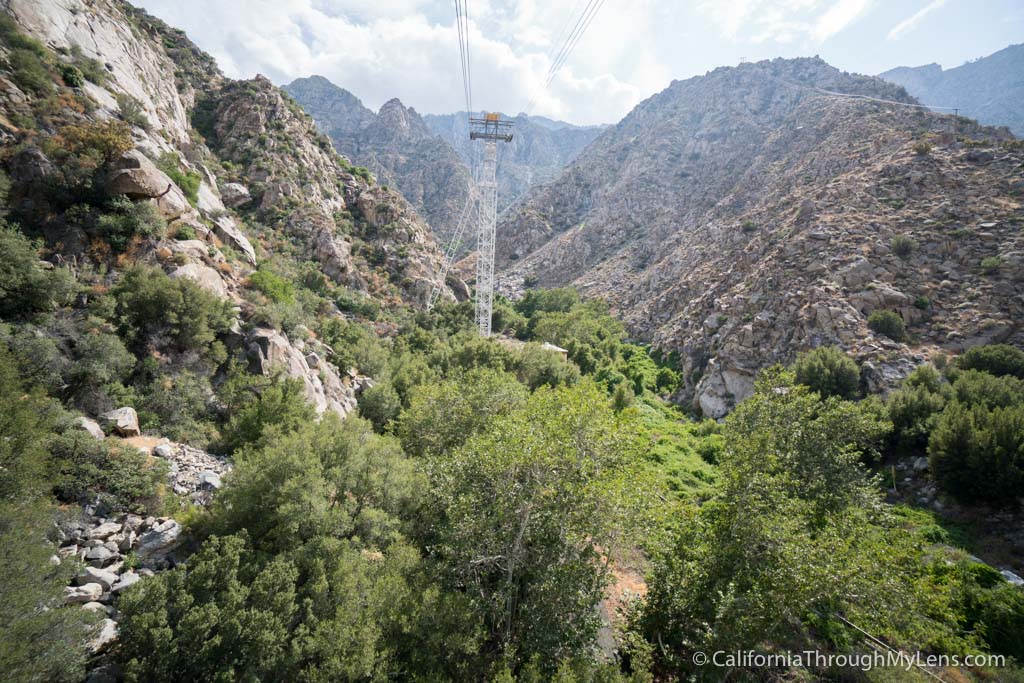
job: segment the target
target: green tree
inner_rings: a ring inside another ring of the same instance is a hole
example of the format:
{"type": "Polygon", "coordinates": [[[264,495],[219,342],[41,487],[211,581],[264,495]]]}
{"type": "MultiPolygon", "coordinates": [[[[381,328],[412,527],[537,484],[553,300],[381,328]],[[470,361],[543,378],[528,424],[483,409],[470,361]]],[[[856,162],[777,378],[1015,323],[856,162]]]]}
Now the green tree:
{"type": "Polygon", "coordinates": [[[860,371],[855,361],[837,347],[826,346],[799,353],[792,368],[795,373],[797,383],[807,386],[824,398],[835,396],[845,399],[856,399],[860,393],[860,371]]]}
{"type": "Polygon", "coordinates": [[[171,278],[160,269],[139,266],[128,270],[111,292],[114,300],[113,320],[126,340],[135,346],[150,341],[177,351],[200,350],[207,356],[223,360],[223,346],[215,338],[228,330],[234,318],[230,305],[188,278],[171,278]]]}
{"type": "Polygon", "coordinates": [[[869,315],[867,322],[869,329],[877,333],[888,337],[894,341],[901,342],[905,339],[906,333],[905,323],[900,315],[896,312],[884,310],[874,311],[869,315]]]}
{"type": "Polygon", "coordinates": [[[973,347],[969,349],[959,358],[957,363],[959,367],[965,370],[977,370],[999,376],[1009,375],[1024,380],[1024,351],[1013,346],[1005,344],[992,345],[973,347]]]}
{"type": "Polygon", "coordinates": [[[609,577],[608,557],[617,547],[627,507],[624,491],[635,456],[633,414],[614,414],[604,394],[592,381],[570,387],[538,389],[521,408],[499,416],[457,450],[428,460],[437,509],[443,512],[436,553],[456,585],[465,586],[490,635],[484,657],[490,662],[505,656],[522,665],[536,655],[546,666],[591,647],[598,623],[595,610],[609,577]]]}
{"type": "Polygon", "coordinates": [[[805,386],[796,385],[794,375],[775,368],[764,371],[757,381],[754,395],[740,404],[726,420],[725,447],[720,454],[720,495],[680,518],[674,540],[657,554],[642,622],[650,639],[661,644],[662,666],[674,671],[692,671],[692,652],[760,648],[771,642],[790,642],[802,632],[798,625],[812,606],[848,604],[879,578],[880,544],[868,543],[870,514],[878,498],[861,461],[886,432],[886,423],[865,406],[832,398],[823,401],[805,386]]]}
{"type": "Polygon", "coordinates": [[[459,447],[469,438],[483,430],[496,418],[523,407],[529,392],[511,374],[488,368],[479,368],[455,375],[443,382],[416,387],[408,408],[402,412],[396,431],[406,452],[414,456],[441,456],[459,447]]]}
{"type": "Polygon", "coordinates": [[[66,301],[73,289],[74,282],[66,268],[43,269],[40,265],[38,246],[16,229],[0,219],[0,316],[5,317],[22,315],[52,309],[55,305],[66,301]]]}

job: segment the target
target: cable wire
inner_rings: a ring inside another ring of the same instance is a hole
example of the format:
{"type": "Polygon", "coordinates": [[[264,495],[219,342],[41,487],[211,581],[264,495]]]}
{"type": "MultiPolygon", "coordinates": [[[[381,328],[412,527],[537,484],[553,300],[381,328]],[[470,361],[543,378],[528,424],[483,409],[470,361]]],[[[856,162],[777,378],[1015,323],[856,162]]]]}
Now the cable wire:
{"type": "MultiPolygon", "coordinates": [[[[556,54],[545,76],[545,81],[539,92],[534,95],[525,110],[526,116],[531,113],[539,97],[545,92],[555,76],[565,63],[603,5],[606,0],[589,0],[577,20],[571,31],[556,54]]],[[[559,36],[560,39],[572,18],[572,13],[559,36]]]]}

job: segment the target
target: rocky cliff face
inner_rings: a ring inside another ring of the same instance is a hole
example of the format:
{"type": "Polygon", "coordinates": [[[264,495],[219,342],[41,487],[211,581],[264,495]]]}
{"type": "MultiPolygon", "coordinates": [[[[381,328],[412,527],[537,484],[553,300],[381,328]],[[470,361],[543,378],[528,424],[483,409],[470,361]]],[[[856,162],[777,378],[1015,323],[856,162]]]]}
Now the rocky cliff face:
{"type": "Polygon", "coordinates": [[[936,64],[913,67],[899,67],[880,74],[881,78],[901,86],[923,103],[930,106],[959,108],[961,115],[973,118],[984,124],[1009,127],[1017,136],[1024,135],[1024,113],[1020,104],[1024,101],[1024,44],[1010,46],[993,54],[947,70],[936,64]]]}
{"type": "Polygon", "coordinates": [[[322,131],[330,137],[336,149],[354,163],[366,167],[376,176],[379,183],[397,188],[427,221],[441,242],[446,243],[456,226],[470,190],[471,180],[468,169],[450,146],[431,131],[414,109],[404,107],[399,100],[393,99],[384,104],[376,114],[362,105],[358,98],[322,77],[314,76],[294,81],[284,88],[313,118],[322,131]]]}
{"type": "Polygon", "coordinates": [[[602,134],[556,181],[537,190],[499,222],[498,254],[504,267],[503,287],[513,295],[525,278],[550,286],[575,284],[587,295],[607,298],[638,336],[680,356],[687,383],[679,398],[717,418],[750,392],[755,371],[769,363],[790,361],[801,348],[837,343],[861,359],[870,388],[884,388],[924,358],[987,340],[1021,339],[1024,250],[1020,145],[1004,133],[961,122],[955,135],[950,119],[906,107],[824,93],[830,91],[910,103],[903,89],[875,79],[845,74],[814,58],[745,64],[677,83],[641,104],[619,124],[602,134]],[[865,319],[875,310],[895,310],[909,326],[910,340],[901,344],[868,329],[865,319]]]}
{"type": "Polygon", "coordinates": [[[116,282],[123,262],[159,265],[173,277],[186,277],[235,305],[239,318],[230,344],[252,356],[252,367],[267,374],[279,370],[302,381],[316,410],[345,414],[353,409],[360,382],[324,361],[331,351],[315,341],[304,342],[257,323],[248,281],[259,258],[311,260],[334,282],[379,301],[423,305],[437,280],[441,256],[426,225],[398,193],[356,174],[300,108],[264,77],[238,83],[223,78],[213,61],[176,30],[120,0],[7,0],[2,7],[17,27],[55,53],[58,67],[92,65],[87,77],[57,87],[51,98],[18,86],[16,73],[0,73],[4,87],[0,105],[0,157],[10,182],[10,203],[28,230],[39,230],[55,262],[95,268],[97,244],[41,189],[56,182],[58,167],[47,155],[57,153],[69,129],[123,118],[128,124],[130,149],[105,162],[103,193],[153,204],[168,226],[162,235],[132,244],[131,258],[102,264],[109,283],[116,282]],[[185,193],[186,179],[196,184],[185,193]]]}
{"type": "MultiPolygon", "coordinates": [[[[499,150],[498,193],[498,212],[503,211],[534,186],[552,181],[604,128],[600,126],[581,127],[544,118],[521,115],[514,118],[514,137],[511,143],[501,145],[499,150]]],[[[464,163],[478,169],[482,163],[482,147],[469,141],[468,116],[463,112],[453,114],[424,116],[425,122],[435,134],[439,135],[454,148],[464,163]]]]}

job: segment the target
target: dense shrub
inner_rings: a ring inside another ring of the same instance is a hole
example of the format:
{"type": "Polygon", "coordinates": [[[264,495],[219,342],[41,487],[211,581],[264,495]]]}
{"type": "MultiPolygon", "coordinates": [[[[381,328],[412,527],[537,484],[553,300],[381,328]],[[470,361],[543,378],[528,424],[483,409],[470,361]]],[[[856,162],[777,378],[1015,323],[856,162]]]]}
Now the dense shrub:
{"type": "Polygon", "coordinates": [[[980,263],[981,271],[985,274],[994,274],[1001,268],[1003,261],[1001,257],[997,256],[990,256],[982,259],[980,263]]]}
{"type": "Polygon", "coordinates": [[[56,304],[63,303],[73,291],[74,281],[66,268],[46,269],[40,266],[38,246],[13,227],[0,220],[0,316],[6,317],[23,315],[50,309],[56,304]]]}
{"type": "Polygon", "coordinates": [[[398,417],[402,407],[401,399],[390,382],[379,382],[365,390],[359,400],[359,411],[361,416],[371,421],[377,431],[383,432],[390,422],[398,417]]]}
{"type": "Polygon", "coordinates": [[[890,394],[887,400],[887,406],[889,417],[893,424],[893,435],[896,442],[905,448],[922,448],[927,445],[929,437],[940,414],[946,404],[948,391],[943,393],[931,390],[926,386],[905,385],[890,394]]]}
{"type": "Polygon", "coordinates": [[[54,492],[63,500],[84,503],[98,500],[110,510],[130,510],[136,512],[158,512],[160,508],[160,492],[167,475],[166,461],[149,457],[134,447],[109,440],[98,441],[82,429],[68,428],[64,433],[54,439],[50,446],[59,469],[54,492]]]}
{"type": "Polygon", "coordinates": [[[268,270],[261,269],[249,275],[249,283],[273,301],[277,303],[292,303],[295,299],[295,287],[291,282],[268,270]]]}
{"type": "Polygon", "coordinates": [[[835,396],[846,399],[854,399],[860,394],[860,371],[855,361],[837,347],[827,346],[799,353],[793,367],[797,383],[810,387],[824,398],[835,396]]]}
{"type": "Polygon", "coordinates": [[[917,242],[912,238],[906,235],[895,235],[891,241],[891,248],[894,254],[904,260],[910,257],[917,247],[917,242]]]}
{"type": "Polygon", "coordinates": [[[1013,346],[1005,344],[994,344],[996,345],[979,346],[969,349],[958,359],[957,364],[960,368],[977,370],[989,373],[993,375],[1010,375],[1024,380],[1024,351],[1013,346]]]}
{"type": "Polygon", "coordinates": [[[112,319],[131,346],[149,343],[179,351],[196,350],[214,360],[223,360],[223,346],[216,341],[217,335],[227,331],[234,317],[229,304],[187,278],[171,278],[160,269],[140,266],[129,269],[110,293],[114,301],[112,319]]]}
{"type": "Polygon", "coordinates": [[[957,371],[952,387],[955,398],[962,403],[969,405],[980,405],[987,408],[1008,407],[1024,403],[1024,381],[1012,376],[996,376],[976,370],[957,371]]]}
{"type": "Polygon", "coordinates": [[[873,331],[888,337],[894,341],[900,342],[904,340],[906,336],[906,330],[904,321],[900,315],[892,311],[883,310],[872,312],[868,318],[868,327],[873,331]]]}
{"type": "Polygon", "coordinates": [[[263,443],[265,432],[271,431],[276,434],[286,433],[299,429],[302,425],[315,421],[316,413],[306,399],[304,386],[301,380],[274,375],[268,376],[250,375],[239,365],[231,365],[227,381],[220,387],[219,396],[225,405],[227,420],[222,431],[221,448],[229,452],[248,445],[263,443]]]}
{"type": "Polygon", "coordinates": [[[945,490],[965,500],[981,500],[998,503],[1013,503],[1019,498],[1024,486],[1024,405],[990,409],[982,405],[967,405],[954,400],[943,411],[928,442],[931,468],[937,481],[945,490]]]}
{"type": "Polygon", "coordinates": [[[8,55],[7,59],[13,73],[14,79],[18,86],[31,94],[44,95],[53,90],[54,84],[45,60],[34,50],[20,48],[12,50],[8,55]]]}
{"type": "Polygon", "coordinates": [[[175,374],[166,373],[155,376],[142,391],[139,418],[143,428],[155,431],[175,441],[187,443],[199,447],[206,447],[214,436],[213,416],[210,403],[213,395],[208,379],[195,373],[185,370],[175,374]]]}
{"type": "Polygon", "coordinates": [[[125,122],[109,119],[65,126],[59,130],[52,143],[66,151],[79,156],[91,157],[98,164],[107,163],[134,147],[131,129],[125,122]]]}
{"type": "Polygon", "coordinates": [[[554,387],[574,384],[579,378],[580,374],[578,368],[573,364],[563,359],[560,353],[542,348],[539,344],[529,344],[516,354],[515,365],[517,375],[520,381],[532,390],[542,386],[554,387]]]}
{"type": "Polygon", "coordinates": [[[120,385],[126,380],[136,363],[135,357],[127,350],[119,337],[103,330],[104,325],[97,325],[78,336],[74,341],[73,349],[74,357],[65,374],[69,393],[80,407],[94,413],[101,412],[115,408],[110,395],[124,389],[120,385]]]}
{"type": "Polygon", "coordinates": [[[81,71],[74,65],[63,63],[59,65],[61,76],[67,86],[72,87],[79,87],[83,86],[85,82],[85,78],[81,71]]]}
{"type": "Polygon", "coordinates": [[[203,177],[198,172],[190,170],[182,170],[182,164],[180,156],[173,152],[166,152],[157,161],[158,168],[171,178],[182,191],[191,204],[195,205],[198,199],[198,191],[203,177]]]}
{"type": "Polygon", "coordinates": [[[73,65],[79,70],[86,80],[101,86],[105,84],[109,79],[109,73],[103,63],[95,59],[85,56],[81,49],[78,45],[72,45],[70,50],[73,65]]]}
{"type": "Polygon", "coordinates": [[[115,252],[124,252],[133,238],[162,237],[166,228],[166,223],[153,204],[146,202],[135,202],[125,197],[115,197],[110,200],[96,219],[95,232],[107,241],[115,252]]]}

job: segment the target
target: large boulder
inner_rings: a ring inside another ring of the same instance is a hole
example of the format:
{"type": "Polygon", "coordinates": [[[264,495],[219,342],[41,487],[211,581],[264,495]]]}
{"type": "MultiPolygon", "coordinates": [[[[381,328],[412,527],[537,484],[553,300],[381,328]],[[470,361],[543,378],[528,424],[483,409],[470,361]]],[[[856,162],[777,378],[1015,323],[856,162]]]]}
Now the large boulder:
{"type": "Polygon", "coordinates": [[[217,271],[205,265],[197,263],[189,263],[178,268],[170,274],[172,278],[187,278],[193,280],[205,289],[224,299],[228,298],[228,290],[224,282],[217,271]]]}
{"type": "Polygon", "coordinates": [[[190,206],[180,188],[164,173],[160,170],[143,154],[137,150],[129,150],[113,163],[107,182],[106,189],[109,194],[121,194],[133,199],[154,199],[160,214],[169,219],[177,218],[189,210],[190,206]]]}
{"type": "Polygon", "coordinates": [[[220,216],[214,220],[214,232],[219,239],[229,246],[241,252],[251,265],[256,265],[256,254],[250,242],[238,227],[234,220],[229,216],[220,216]]]}
{"type": "Polygon", "coordinates": [[[105,590],[110,590],[114,584],[118,582],[118,576],[113,572],[99,568],[93,567],[85,567],[82,572],[77,575],[75,579],[75,585],[82,586],[89,584],[99,584],[105,590]]]}
{"type": "Polygon", "coordinates": [[[64,588],[64,604],[84,604],[98,601],[103,594],[104,590],[103,586],[97,583],[87,583],[80,586],[69,586],[64,588]]]}
{"type": "Polygon", "coordinates": [[[77,419],[77,426],[84,430],[97,440],[103,440],[105,436],[104,432],[100,425],[95,421],[89,418],[82,416],[77,419]]]}
{"type": "Polygon", "coordinates": [[[169,519],[154,526],[139,537],[136,553],[137,557],[144,562],[151,562],[165,558],[182,543],[183,527],[174,519],[169,519]]]}
{"type": "Polygon", "coordinates": [[[111,411],[104,413],[99,416],[101,423],[118,435],[124,437],[129,437],[140,436],[141,432],[136,411],[131,407],[122,407],[111,411]]]}
{"type": "Polygon", "coordinates": [[[227,207],[235,208],[250,202],[252,198],[249,191],[245,186],[238,183],[226,183],[220,188],[222,201],[227,207]]]}

